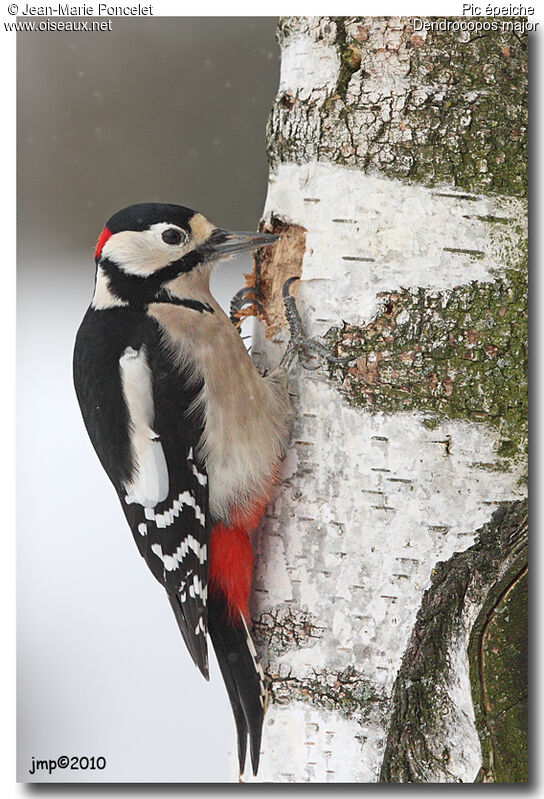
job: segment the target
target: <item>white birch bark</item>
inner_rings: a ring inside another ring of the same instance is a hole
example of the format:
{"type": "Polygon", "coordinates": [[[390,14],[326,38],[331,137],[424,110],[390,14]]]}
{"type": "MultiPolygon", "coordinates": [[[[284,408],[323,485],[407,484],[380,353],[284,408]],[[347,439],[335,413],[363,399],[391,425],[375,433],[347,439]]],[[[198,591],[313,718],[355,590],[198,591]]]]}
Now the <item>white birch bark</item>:
{"type": "MultiPolygon", "coordinates": [[[[293,432],[277,498],[269,507],[256,543],[253,615],[259,650],[271,679],[272,700],[265,722],[259,782],[373,782],[379,780],[388,729],[393,687],[435,565],[472,546],[477,531],[500,505],[523,498],[524,456],[500,456],[504,425],[448,413],[411,403],[409,411],[391,407],[373,365],[383,356],[370,351],[357,363],[356,378],[366,383],[361,404],[352,402],[352,382],[330,375],[327,367],[308,372],[296,363],[290,373],[294,412],[293,432]]],[[[402,124],[409,103],[417,121],[417,93],[437,104],[447,101],[448,86],[420,84],[409,67],[414,47],[425,49],[425,38],[413,40],[409,20],[374,18],[335,20],[319,18],[283,21],[281,81],[271,125],[272,163],[264,223],[307,232],[294,257],[301,274],[297,302],[308,336],[321,336],[345,323],[363,330],[383,314],[384,297],[396,292],[415,302],[422,292],[442,307],[463,286],[486,286],[506,280],[513,253],[524,248],[526,204],[517,189],[509,195],[482,191],[493,169],[479,173],[469,190],[460,176],[435,180],[388,172],[391,156],[401,165],[414,156],[409,139],[422,143],[426,134],[402,124]],[[381,147],[373,151],[377,117],[387,123],[381,147]],[[408,144],[399,156],[398,142],[408,144]],[[340,73],[348,60],[348,76],[340,73]]],[[[481,764],[480,742],[474,722],[466,647],[469,621],[452,643],[446,691],[450,704],[435,748],[448,747],[448,764],[427,773],[429,781],[474,781],[481,764]]],[[[286,327],[257,325],[253,349],[257,362],[268,369],[277,364],[286,340],[286,327]]],[[[430,394],[446,401],[456,389],[461,376],[453,370],[430,394]]],[[[391,350],[398,331],[415,320],[412,311],[401,307],[392,323],[391,350]]],[[[472,386],[486,410],[486,386],[472,386]]],[[[475,100],[466,95],[464,114],[470,116],[475,100]]],[[[349,339],[344,332],[339,352],[349,339]]]]}

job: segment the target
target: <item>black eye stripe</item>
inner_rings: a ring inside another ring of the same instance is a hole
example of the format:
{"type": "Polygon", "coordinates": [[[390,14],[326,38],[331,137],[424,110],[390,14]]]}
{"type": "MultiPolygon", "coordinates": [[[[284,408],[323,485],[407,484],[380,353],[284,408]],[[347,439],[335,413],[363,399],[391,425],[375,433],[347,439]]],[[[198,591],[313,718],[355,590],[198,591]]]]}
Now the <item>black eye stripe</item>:
{"type": "Polygon", "coordinates": [[[162,233],[162,238],[164,242],[170,245],[179,245],[182,241],[186,240],[186,236],[179,229],[173,228],[166,228],[162,233]]]}

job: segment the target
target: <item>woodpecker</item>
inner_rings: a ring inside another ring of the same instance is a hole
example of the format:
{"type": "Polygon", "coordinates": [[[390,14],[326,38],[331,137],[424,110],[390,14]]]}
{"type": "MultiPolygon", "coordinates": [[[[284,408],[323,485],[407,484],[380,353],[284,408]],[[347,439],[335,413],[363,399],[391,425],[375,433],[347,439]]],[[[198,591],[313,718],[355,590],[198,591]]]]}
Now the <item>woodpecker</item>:
{"type": "Polygon", "coordinates": [[[209,291],[211,269],[220,259],[275,243],[277,235],[227,231],[214,226],[201,213],[173,204],[142,203],[122,209],[111,217],[100,234],[95,251],[96,274],[93,298],[77,333],[73,361],[75,389],[86,429],[103,467],[114,486],[141,555],[166,593],[189,653],[204,677],[208,679],[207,633],[211,638],[233,711],[237,731],[240,774],[244,771],[248,736],[253,773],[257,774],[266,697],[264,676],[249,631],[248,605],[253,561],[250,534],[256,527],[277,481],[288,434],[290,411],[284,368],[263,377],[255,367],[238,332],[209,291]]]}

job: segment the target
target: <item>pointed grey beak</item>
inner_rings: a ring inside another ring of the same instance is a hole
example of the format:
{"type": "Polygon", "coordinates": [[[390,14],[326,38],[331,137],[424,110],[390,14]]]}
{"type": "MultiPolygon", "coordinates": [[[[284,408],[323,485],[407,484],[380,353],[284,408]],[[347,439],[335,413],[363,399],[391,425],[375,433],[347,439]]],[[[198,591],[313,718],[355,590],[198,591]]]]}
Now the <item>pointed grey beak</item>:
{"type": "Polygon", "coordinates": [[[242,231],[228,231],[220,229],[216,229],[200,249],[211,259],[216,258],[221,258],[256,249],[273,244],[281,238],[277,235],[242,231]]]}

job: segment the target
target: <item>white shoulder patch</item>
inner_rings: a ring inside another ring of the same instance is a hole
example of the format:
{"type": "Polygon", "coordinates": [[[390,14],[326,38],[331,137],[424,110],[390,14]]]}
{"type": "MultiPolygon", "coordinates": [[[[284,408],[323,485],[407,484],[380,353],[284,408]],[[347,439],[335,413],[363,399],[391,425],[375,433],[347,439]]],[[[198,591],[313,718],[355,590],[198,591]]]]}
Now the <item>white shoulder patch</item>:
{"type": "Polygon", "coordinates": [[[152,428],[154,413],[152,383],[152,375],[147,360],[145,344],[138,351],[128,346],[119,361],[122,388],[128,412],[131,447],[135,465],[135,473],[131,482],[125,485],[127,493],[125,499],[128,504],[136,502],[145,507],[152,508],[167,497],[169,486],[167,466],[162,445],[152,428]]]}

